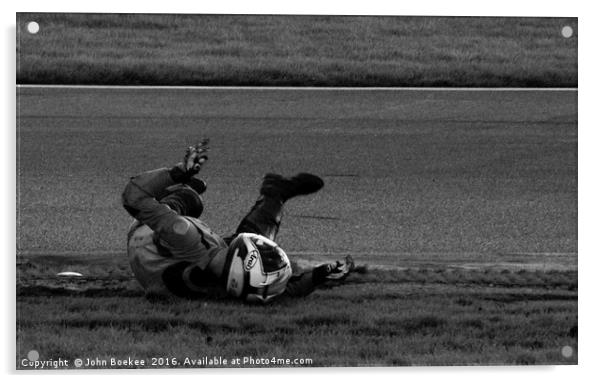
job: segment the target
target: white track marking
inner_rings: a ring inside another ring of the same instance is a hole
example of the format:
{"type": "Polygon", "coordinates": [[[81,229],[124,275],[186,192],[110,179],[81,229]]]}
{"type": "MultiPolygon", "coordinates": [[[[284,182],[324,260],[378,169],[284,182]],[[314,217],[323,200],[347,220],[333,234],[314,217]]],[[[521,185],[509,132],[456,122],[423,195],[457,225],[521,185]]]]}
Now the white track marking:
{"type": "Polygon", "coordinates": [[[215,90],[260,91],[264,90],[269,91],[279,90],[292,91],[421,91],[444,92],[471,92],[475,91],[490,92],[577,92],[579,88],[527,88],[481,87],[375,87],[292,87],[284,86],[280,87],[276,86],[148,86],[144,85],[140,86],[114,85],[53,85],[31,84],[17,84],[16,87],[26,89],[87,89],[142,90],[215,90]]]}

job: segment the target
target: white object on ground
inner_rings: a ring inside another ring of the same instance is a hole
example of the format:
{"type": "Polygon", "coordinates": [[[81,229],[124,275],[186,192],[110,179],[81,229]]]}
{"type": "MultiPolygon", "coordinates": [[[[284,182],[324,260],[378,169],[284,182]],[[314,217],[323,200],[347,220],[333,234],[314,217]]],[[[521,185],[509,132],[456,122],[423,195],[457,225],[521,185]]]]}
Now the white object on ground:
{"type": "Polygon", "coordinates": [[[82,277],[84,276],[80,273],[71,271],[64,271],[66,272],[61,272],[56,274],[57,277],[82,277]]]}

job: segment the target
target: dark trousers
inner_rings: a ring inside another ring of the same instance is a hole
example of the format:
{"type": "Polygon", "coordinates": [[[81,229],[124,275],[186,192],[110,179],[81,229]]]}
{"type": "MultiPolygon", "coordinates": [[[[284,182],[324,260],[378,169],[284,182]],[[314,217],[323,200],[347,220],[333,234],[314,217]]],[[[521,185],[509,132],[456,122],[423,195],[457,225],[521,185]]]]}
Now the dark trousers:
{"type": "Polygon", "coordinates": [[[228,245],[239,233],[255,233],[266,237],[274,241],[278,232],[283,212],[283,207],[284,203],[279,199],[272,197],[261,195],[249,212],[243,219],[236,230],[235,234],[224,238],[228,245]]]}

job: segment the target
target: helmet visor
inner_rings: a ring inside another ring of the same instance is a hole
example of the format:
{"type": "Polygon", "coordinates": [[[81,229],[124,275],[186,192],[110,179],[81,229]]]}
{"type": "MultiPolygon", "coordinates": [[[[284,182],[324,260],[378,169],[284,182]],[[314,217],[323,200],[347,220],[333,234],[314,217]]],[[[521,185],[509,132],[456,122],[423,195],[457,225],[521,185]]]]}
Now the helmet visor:
{"type": "Polygon", "coordinates": [[[286,267],[287,263],[286,261],[287,257],[284,251],[280,248],[276,246],[275,247],[269,246],[258,246],[258,249],[261,255],[261,260],[263,269],[265,273],[269,273],[274,272],[286,267]]]}

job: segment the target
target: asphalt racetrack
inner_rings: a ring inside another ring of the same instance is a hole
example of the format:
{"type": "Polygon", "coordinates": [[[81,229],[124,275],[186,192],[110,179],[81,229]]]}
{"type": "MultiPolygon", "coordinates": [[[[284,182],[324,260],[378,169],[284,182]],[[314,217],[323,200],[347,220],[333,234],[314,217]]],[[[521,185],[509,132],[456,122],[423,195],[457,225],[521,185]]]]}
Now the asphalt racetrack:
{"type": "Polygon", "coordinates": [[[185,147],[209,136],[213,150],[201,176],[208,182],[203,219],[218,232],[231,232],[255,200],[262,175],[267,172],[290,174],[303,170],[323,175],[327,186],[318,194],[289,201],[278,241],[291,255],[310,260],[353,254],[359,262],[403,267],[412,262],[458,263],[466,266],[484,264],[577,269],[577,94],[576,90],[468,91],[426,90],[306,90],[282,89],[40,88],[18,87],[18,199],[17,246],[20,255],[72,255],[125,254],[125,235],[130,219],[120,203],[120,195],[129,177],[146,170],[175,164],[182,157],[185,147]]]}

